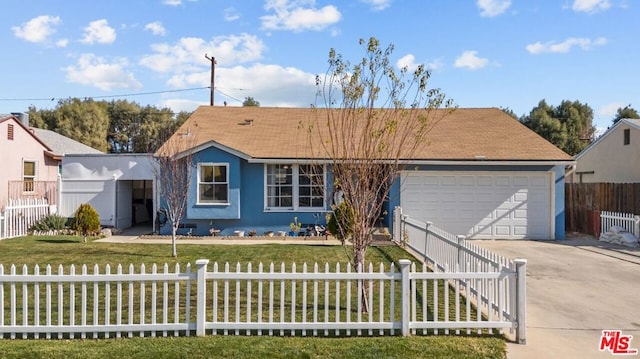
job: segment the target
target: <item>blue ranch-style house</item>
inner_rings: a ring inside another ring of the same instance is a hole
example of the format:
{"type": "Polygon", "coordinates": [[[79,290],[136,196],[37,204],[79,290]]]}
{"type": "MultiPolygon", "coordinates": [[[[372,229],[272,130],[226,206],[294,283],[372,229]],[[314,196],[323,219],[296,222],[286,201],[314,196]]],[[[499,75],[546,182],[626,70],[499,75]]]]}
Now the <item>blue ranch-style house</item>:
{"type": "MultiPolygon", "coordinates": [[[[457,109],[438,122],[428,134],[430,142],[412,158],[403,160],[408,164],[393,184],[380,220],[382,226],[391,227],[393,207],[401,206],[405,215],[432,223],[450,232],[478,239],[564,239],[564,175],[566,167],[574,163],[571,157],[498,108],[457,109]]],[[[326,165],[310,174],[309,167],[323,162],[310,151],[309,136],[299,124],[317,113],[318,109],[303,108],[225,107],[202,106],[198,108],[173,136],[192,136],[193,176],[187,196],[188,203],[179,234],[209,235],[212,228],[220,230],[220,235],[233,235],[235,231],[255,231],[259,236],[268,231],[289,233],[289,224],[295,219],[304,224],[326,224],[325,215],[330,212],[334,188],[331,168],[326,165]]],[[[159,228],[162,234],[170,233],[169,225],[159,228]]]]}

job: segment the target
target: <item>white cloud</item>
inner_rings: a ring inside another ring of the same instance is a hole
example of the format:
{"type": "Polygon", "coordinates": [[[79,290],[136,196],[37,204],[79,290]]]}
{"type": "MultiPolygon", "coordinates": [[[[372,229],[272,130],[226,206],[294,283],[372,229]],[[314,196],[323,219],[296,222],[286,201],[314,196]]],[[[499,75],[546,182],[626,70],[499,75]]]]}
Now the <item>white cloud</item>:
{"type": "Polygon", "coordinates": [[[477,51],[464,51],[461,55],[457,57],[453,65],[458,68],[465,68],[469,70],[476,70],[484,67],[488,65],[489,61],[488,59],[479,57],[477,55],[477,51]]]}
{"type": "Polygon", "coordinates": [[[61,21],[60,17],[54,16],[43,15],[31,19],[20,26],[15,26],[11,28],[15,36],[30,42],[39,43],[46,41],[50,36],[56,32],[55,26],[57,26],[61,21]]]}
{"type": "Polygon", "coordinates": [[[210,42],[200,38],[183,38],[174,44],[155,44],[150,47],[155,53],[141,57],[140,64],[157,72],[170,73],[198,72],[210,66],[209,60],[205,59],[203,55],[215,56],[216,60],[220,65],[255,61],[261,58],[265,47],[264,43],[254,35],[242,34],[240,35],[222,36],[214,37],[210,42]]]}
{"type": "Polygon", "coordinates": [[[600,37],[593,40],[588,38],[569,38],[562,42],[547,42],[545,43],[537,42],[526,46],[526,50],[531,54],[552,53],[567,53],[574,47],[578,47],[584,50],[590,50],[596,46],[602,46],[607,43],[607,39],[603,37],[600,37]]]}
{"type": "Polygon", "coordinates": [[[616,115],[618,108],[623,108],[628,105],[626,103],[618,102],[614,102],[598,108],[596,111],[597,114],[603,116],[610,117],[612,120],[615,115],[616,115]]]}
{"type": "Polygon", "coordinates": [[[116,38],[116,32],[113,28],[108,25],[108,21],[105,19],[102,19],[91,22],[87,27],[84,28],[84,37],[80,42],[88,44],[98,43],[109,44],[114,42],[116,38]]]}
{"type": "Polygon", "coordinates": [[[185,99],[165,99],[160,102],[161,107],[167,107],[171,109],[173,113],[183,112],[181,111],[191,112],[195,111],[196,108],[203,105],[209,105],[209,102],[202,102],[185,99]]]}
{"type": "Polygon", "coordinates": [[[160,21],[157,21],[146,24],[144,29],[152,32],[154,35],[163,36],[167,33],[164,27],[160,21]]]}
{"type": "Polygon", "coordinates": [[[67,46],[69,42],[69,40],[67,39],[61,39],[56,41],[56,46],[62,48],[67,46]]]}
{"type": "Polygon", "coordinates": [[[392,0],[360,0],[363,2],[371,6],[372,10],[377,11],[379,11],[383,10],[387,8],[391,5],[392,0]]]}
{"type": "Polygon", "coordinates": [[[125,70],[128,65],[127,59],[119,58],[109,64],[105,59],[92,54],[84,54],[79,57],[76,65],[69,66],[64,69],[66,73],[66,77],[69,82],[94,86],[102,90],[107,91],[114,89],[138,89],[142,87],[142,84],[136,80],[132,73],[125,70]]]}
{"type": "Polygon", "coordinates": [[[435,59],[426,64],[426,68],[430,70],[439,70],[443,68],[444,68],[445,64],[444,63],[441,59],[435,59]]]}
{"type": "Polygon", "coordinates": [[[178,6],[182,4],[182,0],[164,0],[163,3],[164,4],[170,6],[178,6]]]}
{"type": "Polygon", "coordinates": [[[341,18],[341,14],[335,6],[329,5],[319,9],[314,8],[315,0],[267,0],[264,6],[265,10],[275,12],[275,14],[261,17],[263,29],[272,30],[290,30],[297,32],[307,30],[322,30],[331,25],[339,22],[341,18]]]}
{"type": "MultiPolygon", "coordinates": [[[[317,89],[315,85],[315,74],[307,73],[299,69],[295,68],[264,64],[255,64],[249,67],[237,66],[231,68],[217,67],[215,85],[216,91],[214,96],[216,104],[222,104],[224,100],[230,105],[240,105],[245,97],[252,97],[260,102],[261,106],[298,107],[308,107],[314,102],[317,89]]],[[[198,86],[209,86],[211,74],[207,71],[197,73],[176,75],[169,80],[170,85],[174,87],[183,88],[198,86]]]]}
{"type": "Polygon", "coordinates": [[[511,0],[477,0],[477,6],[481,9],[480,15],[483,17],[494,17],[503,14],[511,5],[511,0]]]}
{"type": "Polygon", "coordinates": [[[227,21],[231,22],[240,19],[240,16],[234,7],[229,7],[224,10],[224,19],[227,21]]]}
{"type": "Polygon", "coordinates": [[[415,63],[415,56],[412,54],[407,54],[401,58],[396,62],[396,66],[401,69],[406,67],[409,71],[413,71],[420,65],[415,63]]]}
{"type": "Polygon", "coordinates": [[[608,9],[611,5],[610,0],[574,0],[572,7],[573,10],[577,12],[594,13],[608,9]]]}

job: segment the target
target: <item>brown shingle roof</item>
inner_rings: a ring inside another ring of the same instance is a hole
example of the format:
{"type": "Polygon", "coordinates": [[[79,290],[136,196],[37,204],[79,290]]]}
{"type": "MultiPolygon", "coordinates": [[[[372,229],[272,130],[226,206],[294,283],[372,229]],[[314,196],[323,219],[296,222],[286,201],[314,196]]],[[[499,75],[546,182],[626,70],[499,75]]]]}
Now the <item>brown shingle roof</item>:
{"type": "MultiPolygon", "coordinates": [[[[502,161],[572,161],[572,157],[527,128],[518,121],[497,108],[459,108],[442,118],[431,130],[427,136],[430,144],[424,147],[414,156],[413,160],[477,160],[479,155],[487,160],[502,161]]],[[[315,116],[312,108],[221,107],[200,106],[174,135],[172,139],[180,133],[194,133],[196,142],[192,146],[206,145],[213,142],[239,152],[248,157],[266,159],[283,159],[312,158],[316,157],[310,149],[308,134],[299,128],[300,123],[315,116]],[[247,120],[252,120],[250,126],[247,120]]],[[[436,110],[435,116],[443,115],[445,110],[436,110]]]]}

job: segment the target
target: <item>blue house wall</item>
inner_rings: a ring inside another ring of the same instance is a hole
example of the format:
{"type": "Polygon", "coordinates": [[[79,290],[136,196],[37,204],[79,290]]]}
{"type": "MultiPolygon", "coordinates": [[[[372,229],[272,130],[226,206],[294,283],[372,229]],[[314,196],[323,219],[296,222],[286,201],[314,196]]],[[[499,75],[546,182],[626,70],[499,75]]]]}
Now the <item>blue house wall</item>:
{"type": "MultiPolygon", "coordinates": [[[[186,213],[181,223],[183,228],[178,231],[179,235],[189,232],[201,236],[208,235],[211,228],[219,229],[221,237],[233,235],[235,231],[244,231],[246,236],[250,230],[256,231],[257,235],[262,235],[268,231],[276,232],[281,231],[290,232],[289,224],[295,220],[305,225],[326,225],[326,215],[330,209],[329,195],[325,200],[326,208],[320,211],[265,210],[265,194],[264,163],[251,163],[228,152],[214,147],[210,147],[194,155],[194,170],[190,187],[186,213]],[[197,204],[197,163],[228,163],[229,181],[229,204],[197,204]]],[[[327,191],[331,193],[332,176],[327,172],[327,191]]],[[[169,225],[161,228],[161,233],[165,234],[170,233],[169,225]]]]}
{"type": "MultiPolygon", "coordinates": [[[[260,236],[268,231],[279,232],[277,231],[289,232],[289,224],[297,217],[298,222],[308,225],[319,224],[326,225],[326,215],[330,210],[330,205],[333,179],[329,168],[326,175],[327,191],[324,210],[317,211],[270,210],[265,208],[265,168],[263,163],[251,163],[228,152],[214,147],[209,147],[194,157],[194,169],[185,217],[182,222],[183,227],[179,231],[179,235],[189,231],[196,235],[208,235],[211,228],[220,229],[220,235],[233,235],[235,230],[245,231],[245,235],[252,229],[260,236]],[[229,203],[224,205],[216,204],[197,204],[196,198],[197,188],[197,163],[228,163],[229,179],[229,203]]],[[[499,166],[477,165],[454,166],[448,165],[421,165],[411,168],[418,171],[463,171],[467,172],[506,171],[510,172],[527,171],[553,172],[555,179],[555,240],[565,239],[564,177],[564,166],[499,166]]],[[[381,224],[392,229],[393,209],[400,204],[400,191],[401,181],[399,177],[393,183],[383,208],[381,224]]],[[[166,234],[170,232],[169,226],[161,227],[161,233],[166,234]]]]}

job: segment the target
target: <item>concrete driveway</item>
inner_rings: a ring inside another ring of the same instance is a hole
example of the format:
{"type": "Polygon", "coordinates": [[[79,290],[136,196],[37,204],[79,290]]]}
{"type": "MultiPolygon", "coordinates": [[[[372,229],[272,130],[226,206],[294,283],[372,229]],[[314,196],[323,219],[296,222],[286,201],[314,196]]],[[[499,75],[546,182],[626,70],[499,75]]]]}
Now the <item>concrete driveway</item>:
{"type": "Polygon", "coordinates": [[[608,351],[600,352],[599,347],[602,330],[620,329],[623,335],[633,335],[630,348],[640,349],[640,249],[624,247],[600,242],[591,237],[572,237],[562,241],[530,241],[526,240],[500,241],[474,241],[479,245],[511,258],[527,258],[527,345],[508,344],[508,358],[609,358],[617,356],[608,351]]]}

